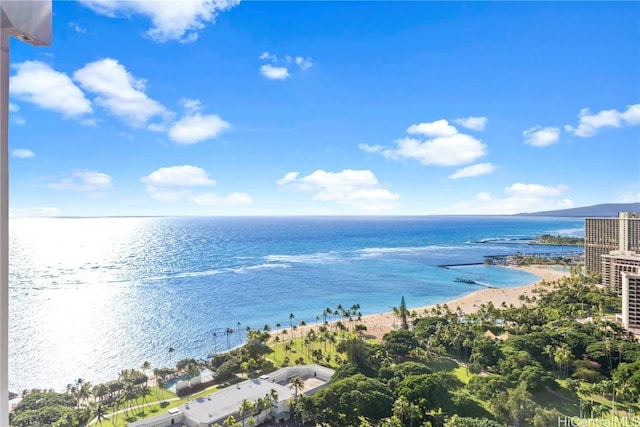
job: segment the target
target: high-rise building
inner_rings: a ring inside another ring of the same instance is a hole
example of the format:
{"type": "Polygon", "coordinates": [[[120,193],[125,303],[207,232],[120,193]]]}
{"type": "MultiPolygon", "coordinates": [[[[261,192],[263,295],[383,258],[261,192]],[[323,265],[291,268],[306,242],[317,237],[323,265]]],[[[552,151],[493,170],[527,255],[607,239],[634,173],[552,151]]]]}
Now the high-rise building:
{"type": "Polygon", "coordinates": [[[618,295],[622,295],[622,284],[623,280],[622,275],[623,273],[640,274],[640,255],[632,254],[615,254],[619,251],[613,251],[609,254],[601,256],[601,269],[602,285],[604,286],[612,292],[618,295]]]}
{"type": "Polygon", "coordinates": [[[602,273],[602,255],[609,255],[611,251],[621,255],[634,254],[640,254],[640,217],[639,213],[624,212],[620,212],[618,218],[585,218],[585,267],[588,272],[602,273]]]}
{"type": "Polygon", "coordinates": [[[622,323],[625,328],[635,333],[640,333],[640,274],[622,273],[622,323]]]}
{"type": "Polygon", "coordinates": [[[622,298],[622,323],[625,328],[635,333],[640,333],[640,217],[639,213],[621,212],[617,218],[585,218],[585,267],[588,272],[600,272],[602,279],[602,285],[622,298]]]}

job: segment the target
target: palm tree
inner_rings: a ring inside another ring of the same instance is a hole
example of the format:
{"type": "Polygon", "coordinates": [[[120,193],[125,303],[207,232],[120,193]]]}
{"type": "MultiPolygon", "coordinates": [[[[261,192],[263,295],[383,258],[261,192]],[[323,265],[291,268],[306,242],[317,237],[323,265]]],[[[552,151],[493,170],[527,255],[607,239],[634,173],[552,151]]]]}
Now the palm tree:
{"type": "Polygon", "coordinates": [[[176,351],[175,350],[171,345],[168,350],[169,355],[170,359],[170,366],[173,366],[172,361],[172,353],[176,351]]]}
{"type": "Polygon", "coordinates": [[[77,393],[78,403],[78,408],[80,404],[80,402],[85,401],[89,399],[91,395],[91,387],[92,387],[90,382],[84,382],[78,389],[77,393]]]}
{"type": "Polygon", "coordinates": [[[263,329],[265,340],[266,341],[270,338],[270,334],[271,328],[269,324],[267,323],[266,322],[263,328],[263,329]]]}
{"type": "Polygon", "coordinates": [[[552,345],[549,344],[544,347],[544,352],[548,355],[549,359],[550,366],[553,373],[553,357],[554,349],[553,345],[552,345]]]}
{"type": "Polygon", "coordinates": [[[565,372],[565,377],[568,376],[569,366],[571,359],[571,351],[567,344],[563,343],[557,350],[554,356],[555,360],[559,365],[561,372],[563,367],[565,372]]]}
{"type": "Polygon", "coordinates": [[[149,405],[149,403],[147,399],[147,396],[151,396],[152,392],[151,388],[146,384],[143,385],[143,386],[139,388],[139,392],[142,398],[144,404],[147,408],[149,405]]]}
{"type": "Polygon", "coordinates": [[[107,413],[105,408],[103,404],[98,404],[95,409],[94,412],[94,418],[95,416],[97,422],[101,425],[104,420],[108,419],[106,415],[107,413]]]}
{"type": "Polygon", "coordinates": [[[162,390],[165,388],[165,382],[163,378],[157,377],[156,378],[156,399],[159,400],[160,400],[162,390]]]}
{"type": "Polygon", "coordinates": [[[240,325],[241,327],[241,322],[239,321],[237,321],[237,330],[239,342],[237,343],[240,344],[242,343],[241,334],[240,325]]]}
{"type": "Polygon", "coordinates": [[[145,371],[149,371],[151,369],[151,365],[149,361],[144,361],[141,367],[147,378],[146,383],[148,386],[148,375],[146,375],[145,371]]]}
{"type": "Polygon", "coordinates": [[[305,384],[303,379],[299,376],[297,375],[293,377],[289,386],[290,389],[294,389],[295,393],[294,397],[294,401],[297,402],[298,394],[298,392],[303,390],[305,388],[305,384]]]}
{"type": "Polygon", "coordinates": [[[289,316],[289,320],[291,329],[292,339],[294,339],[293,326],[293,320],[295,317],[294,313],[290,313],[289,316]]]}
{"type": "Polygon", "coordinates": [[[238,413],[242,418],[242,426],[244,427],[246,415],[254,410],[254,403],[245,398],[241,400],[241,405],[238,409],[238,413]]]}
{"type": "Polygon", "coordinates": [[[233,334],[234,330],[232,328],[228,327],[226,329],[227,348],[227,350],[230,350],[230,335],[233,334]]]}
{"type": "Polygon", "coordinates": [[[268,398],[270,405],[277,407],[278,407],[279,399],[278,401],[279,397],[278,393],[275,389],[271,388],[269,393],[266,397],[268,398]]]}
{"type": "Polygon", "coordinates": [[[414,404],[408,401],[405,396],[401,396],[394,402],[393,409],[393,414],[403,422],[403,424],[408,426],[413,425],[416,420],[420,418],[420,409],[414,404]]]}
{"type": "Polygon", "coordinates": [[[236,427],[239,425],[233,416],[228,416],[223,423],[223,427],[236,427]]]}
{"type": "Polygon", "coordinates": [[[216,345],[217,332],[213,332],[214,349],[213,351],[214,355],[217,351],[217,343],[216,345]]]}

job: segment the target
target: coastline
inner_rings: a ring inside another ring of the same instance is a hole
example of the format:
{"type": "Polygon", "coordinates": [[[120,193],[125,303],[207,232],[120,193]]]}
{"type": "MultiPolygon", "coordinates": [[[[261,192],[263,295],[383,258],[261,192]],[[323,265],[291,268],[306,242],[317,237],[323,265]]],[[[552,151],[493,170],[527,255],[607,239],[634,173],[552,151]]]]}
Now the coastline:
{"type": "MultiPolygon", "coordinates": [[[[519,300],[520,295],[529,294],[543,281],[550,282],[569,275],[568,271],[564,272],[557,270],[558,266],[548,265],[529,265],[527,266],[505,266],[500,268],[517,269],[522,270],[538,276],[537,280],[526,285],[514,287],[480,289],[468,295],[438,304],[419,307],[408,307],[409,312],[414,311],[419,314],[425,311],[429,311],[437,305],[442,306],[446,304],[450,309],[455,311],[459,307],[463,313],[469,314],[475,312],[483,304],[491,302],[497,307],[501,306],[503,302],[508,306],[512,304],[516,307],[521,306],[523,302],[519,300]]],[[[384,312],[362,316],[362,322],[367,328],[365,335],[380,340],[387,333],[395,329],[397,320],[392,312],[384,312]]],[[[319,325],[317,324],[309,324],[303,327],[298,327],[298,334],[306,333],[319,325]]]]}

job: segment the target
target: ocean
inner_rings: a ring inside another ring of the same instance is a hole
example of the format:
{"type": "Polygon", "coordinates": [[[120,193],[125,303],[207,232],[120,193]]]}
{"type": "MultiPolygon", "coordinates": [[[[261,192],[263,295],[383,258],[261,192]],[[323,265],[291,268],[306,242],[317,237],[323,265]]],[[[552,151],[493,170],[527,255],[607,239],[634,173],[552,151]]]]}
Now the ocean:
{"type": "Polygon", "coordinates": [[[14,219],[10,220],[10,263],[9,386],[12,391],[35,388],[63,389],[78,378],[95,383],[116,379],[121,369],[138,368],[147,360],[153,367],[168,366],[185,357],[200,359],[242,343],[246,327],[289,326],[291,313],[295,324],[315,322],[325,308],[358,304],[363,315],[389,311],[404,297],[409,308],[444,302],[481,289],[476,285],[452,281],[458,276],[499,287],[520,286],[537,280],[530,273],[480,265],[440,268],[442,264],[481,263],[485,255],[504,255],[514,253],[575,252],[575,247],[526,245],[528,240],[545,233],[582,237],[584,226],[581,219],[518,217],[427,216],[423,217],[210,217],[160,218],[60,218],[14,219]],[[234,334],[224,333],[230,327],[234,334]]]}

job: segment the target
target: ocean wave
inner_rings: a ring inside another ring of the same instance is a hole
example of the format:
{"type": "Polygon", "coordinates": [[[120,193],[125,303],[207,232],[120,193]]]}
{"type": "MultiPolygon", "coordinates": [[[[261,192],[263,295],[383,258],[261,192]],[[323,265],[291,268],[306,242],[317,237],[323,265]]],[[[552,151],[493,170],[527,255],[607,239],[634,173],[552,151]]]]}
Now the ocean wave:
{"type": "Polygon", "coordinates": [[[237,273],[245,273],[249,271],[261,270],[266,269],[287,268],[291,268],[291,264],[281,263],[264,263],[264,264],[242,267],[231,269],[229,271],[237,273]]]}
{"type": "Polygon", "coordinates": [[[584,229],[585,228],[582,227],[578,228],[570,228],[554,230],[553,232],[550,232],[550,234],[554,234],[567,236],[574,237],[583,237],[584,235],[584,229]]]}
{"type": "Polygon", "coordinates": [[[396,247],[374,247],[357,250],[356,252],[360,258],[370,258],[382,256],[388,254],[417,255],[435,251],[453,251],[462,249],[464,246],[454,245],[430,245],[426,246],[418,246],[396,247]]]}
{"type": "Polygon", "coordinates": [[[496,237],[482,238],[474,241],[466,242],[469,243],[483,243],[481,244],[490,243],[503,244],[507,243],[511,244],[526,243],[530,242],[534,239],[530,237],[520,236],[503,236],[501,237],[496,237]]]}
{"type": "Polygon", "coordinates": [[[336,252],[318,252],[320,253],[302,254],[290,255],[278,254],[268,255],[264,257],[265,260],[286,263],[310,263],[321,264],[341,261],[343,258],[336,252]]]}
{"type": "Polygon", "coordinates": [[[280,268],[290,268],[291,266],[285,263],[262,263],[262,264],[216,269],[204,271],[188,272],[177,273],[172,275],[157,276],[143,279],[146,281],[158,281],[175,279],[180,278],[186,278],[210,276],[227,273],[236,273],[241,274],[257,270],[280,268]]]}
{"type": "Polygon", "coordinates": [[[183,272],[174,274],[170,274],[158,276],[154,276],[141,279],[143,281],[151,282],[156,281],[161,281],[174,279],[178,278],[199,277],[206,276],[210,276],[220,274],[224,272],[224,270],[216,269],[214,270],[203,271],[197,272],[183,272]]]}

